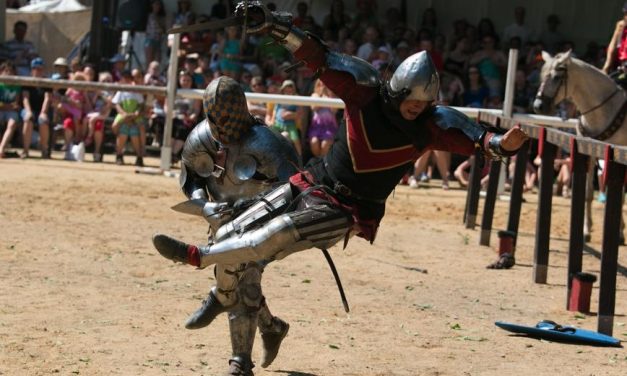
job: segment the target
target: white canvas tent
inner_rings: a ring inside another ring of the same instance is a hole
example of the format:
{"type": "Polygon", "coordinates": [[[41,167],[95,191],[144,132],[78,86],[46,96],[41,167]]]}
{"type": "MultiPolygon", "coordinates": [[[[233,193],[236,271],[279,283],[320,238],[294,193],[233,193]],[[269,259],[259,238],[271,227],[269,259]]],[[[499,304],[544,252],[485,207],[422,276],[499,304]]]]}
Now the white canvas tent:
{"type": "Polygon", "coordinates": [[[53,61],[59,56],[65,57],[78,43],[85,34],[90,31],[91,21],[91,8],[85,7],[76,0],[48,0],[39,2],[14,10],[7,9],[6,13],[5,36],[7,40],[13,38],[13,24],[20,19],[28,24],[26,39],[32,41],[40,55],[45,61],[47,68],[51,68],[53,61]]]}

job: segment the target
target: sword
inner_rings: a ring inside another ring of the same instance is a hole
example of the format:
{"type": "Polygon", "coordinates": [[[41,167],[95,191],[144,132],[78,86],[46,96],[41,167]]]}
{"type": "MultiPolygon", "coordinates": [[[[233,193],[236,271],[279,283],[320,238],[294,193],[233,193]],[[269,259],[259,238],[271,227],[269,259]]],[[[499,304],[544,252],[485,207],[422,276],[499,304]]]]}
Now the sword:
{"type": "Polygon", "coordinates": [[[246,15],[242,16],[236,16],[229,18],[221,20],[205,22],[186,26],[175,27],[168,30],[168,34],[172,34],[192,32],[207,30],[223,29],[230,26],[241,26],[245,24],[246,15]]]}
{"type": "Polygon", "coordinates": [[[329,253],[326,249],[322,249],[323,254],[327,261],[334,277],[339,291],[344,308],[345,312],[348,313],[350,311],[347,299],[345,295],[339,275],[332,259],[329,253]]]}

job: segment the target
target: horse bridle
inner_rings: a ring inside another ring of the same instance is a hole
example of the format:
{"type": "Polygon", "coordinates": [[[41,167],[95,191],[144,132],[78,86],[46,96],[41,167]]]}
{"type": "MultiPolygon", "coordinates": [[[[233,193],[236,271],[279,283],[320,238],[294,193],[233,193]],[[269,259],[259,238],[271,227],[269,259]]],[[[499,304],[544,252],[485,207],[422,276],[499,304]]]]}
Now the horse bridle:
{"type": "Polygon", "coordinates": [[[547,86],[545,80],[541,83],[535,98],[544,101],[550,101],[550,103],[554,103],[554,100],[558,93],[560,87],[564,87],[564,98],[566,98],[568,93],[567,89],[568,81],[568,71],[565,66],[555,67],[556,74],[549,78],[552,84],[548,93],[545,89],[547,86]]]}
{"type": "MultiPolygon", "coordinates": [[[[568,71],[566,66],[559,66],[555,68],[556,74],[550,78],[553,84],[551,88],[552,93],[545,93],[545,82],[542,82],[536,95],[536,99],[543,101],[549,100],[553,104],[555,97],[556,97],[560,87],[564,87],[564,99],[567,99],[568,89],[567,91],[568,83],[568,71]]],[[[615,95],[622,90],[618,87],[611,94],[598,104],[585,111],[580,111],[580,115],[582,116],[598,109],[611,100],[615,95]]]]}

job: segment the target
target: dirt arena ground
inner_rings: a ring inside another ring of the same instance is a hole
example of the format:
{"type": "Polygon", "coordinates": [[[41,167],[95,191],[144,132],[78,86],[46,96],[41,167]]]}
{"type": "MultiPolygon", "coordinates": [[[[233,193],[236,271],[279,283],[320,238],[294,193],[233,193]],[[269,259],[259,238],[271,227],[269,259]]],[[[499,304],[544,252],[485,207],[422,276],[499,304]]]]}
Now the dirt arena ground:
{"type": "MultiPolygon", "coordinates": [[[[526,193],[516,265],[511,271],[485,270],[485,266],[495,260],[496,234],[492,236],[493,247],[478,247],[478,230],[466,230],[461,223],[465,192],[456,188],[444,193],[434,182],[429,189],[412,190],[401,186],[389,200],[387,213],[374,246],[355,238],[343,252],[338,246],[331,250],[345,286],[352,312],[345,315],[333,279],[320,250],[305,251],[268,266],[264,275],[265,293],[272,311],[291,323],[291,330],[276,361],[267,369],[255,368],[256,375],[315,376],[442,375],[626,375],[627,353],[624,348],[606,348],[563,344],[512,336],[493,325],[498,320],[532,325],[545,318],[595,331],[597,317],[565,311],[565,283],[569,200],[555,197],[548,284],[532,283],[533,234],[535,229],[537,195],[526,193]]],[[[131,166],[118,167],[109,155],[104,164],[10,159],[0,161],[0,375],[216,375],[224,373],[230,352],[226,316],[222,316],[209,328],[192,332],[182,327],[188,315],[198,307],[212,283],[212,270],[200,270],[167,261],[157,254],[150,242],[152,233],[165,232],[192,242],[203,242],[206,230],[204,220],[170,211],[169,207],[183,200],[176,179],[159,175],[136,174],[131,166]]],[[[621,248],[614,336],[627,342],[627,248],[621,248]]],[[[598,275],[600,261],[594,251],[584,253],[584,270],[598,275]]],[[[505,227],[508,202],[498,201],[495,229],[505,227]]],[[[598,230],[602,223],[602,206],[595,202],[594,213],[598,230]]],[[[599,252],[601,233],[596,231],[590,247],[599,252]]],[[[598,282],[592,296],[592,311],[597,312],[598,282]]],[[[253,356],[259,360],[260,346],[257,340],[253,356]]],[[[150,158],[147,163],[157,167],[158,161],[150,158]]]]}

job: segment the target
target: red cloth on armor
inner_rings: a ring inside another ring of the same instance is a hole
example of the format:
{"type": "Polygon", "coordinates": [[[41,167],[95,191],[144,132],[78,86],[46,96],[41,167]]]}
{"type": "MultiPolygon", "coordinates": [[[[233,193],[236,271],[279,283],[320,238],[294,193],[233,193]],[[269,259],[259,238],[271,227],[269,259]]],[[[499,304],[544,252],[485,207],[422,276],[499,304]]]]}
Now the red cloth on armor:
{"type": "Polygon", "coordinates": [[[627,61],[627,27],[625,27],[622,32],[621,37],[618,48],[617,55],[619,63],[623,64],[622,63],[627,61]]]}

